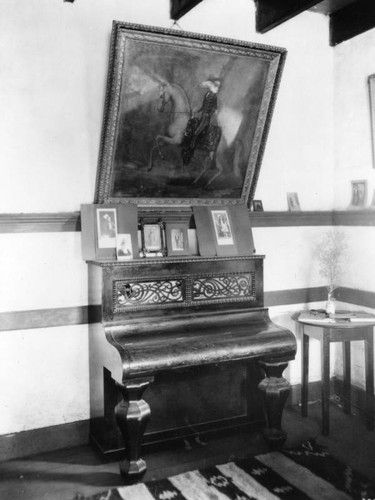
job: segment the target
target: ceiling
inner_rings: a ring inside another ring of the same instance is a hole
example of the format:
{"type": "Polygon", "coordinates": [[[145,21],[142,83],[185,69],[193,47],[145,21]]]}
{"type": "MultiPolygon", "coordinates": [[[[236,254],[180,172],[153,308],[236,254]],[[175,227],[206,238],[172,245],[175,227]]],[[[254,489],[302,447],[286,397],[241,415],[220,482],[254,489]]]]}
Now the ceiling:
{"type": "MultiPolygon", "coordinates": [[[[375,27],[375,0],[273,0],[254,0],[256,7],[256,30],[262,34],[270,30],[307,10],[315,12],[329,16],[330,34],[330,39],[326,42],[334,46],[346,40],[350,39],[375,27]]],[[[171,18],[177,20],[203,0],[170,0],[171,4],[171,18]]]]}
{"type": "Polygon", "coordinates": [[[342,8],[351,3],[353,3],[357,0],[323,0],[325,1],[321,1],[311,8],[310,10],[328,15],[342,8]]]}

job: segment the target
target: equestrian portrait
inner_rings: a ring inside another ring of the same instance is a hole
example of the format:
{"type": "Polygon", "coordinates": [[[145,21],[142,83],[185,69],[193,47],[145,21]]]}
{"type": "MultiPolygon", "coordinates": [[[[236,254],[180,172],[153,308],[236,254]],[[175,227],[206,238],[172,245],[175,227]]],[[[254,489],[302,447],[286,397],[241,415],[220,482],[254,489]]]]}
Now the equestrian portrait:
{"type": "MultiPolygon", "coordinates": [[[[218,92],[220,87],[220,78],[209,78],[201,83],[205,91],[201,107],[197,111],[192,110],[186,91],[180,85],[159,79],[159,93],[157,109],[159,113],[168,113],[168,124],[166,130],[155,137],[155,143],[150,152],[149,165],[149,172],[154,168],[155,153],[160,159],[166,159],[163,150],[165,145],[174,145],[179,147],[183,167],[188,168],[192,160],[201,161],[202,171],[195,177],[194,182],[198,181],[207,170],[212,166],[222,134],[221,128],[217,123],[218,92]]],[[[206,184],[209,184],[222,173],[218,167],[206,184]]]]}

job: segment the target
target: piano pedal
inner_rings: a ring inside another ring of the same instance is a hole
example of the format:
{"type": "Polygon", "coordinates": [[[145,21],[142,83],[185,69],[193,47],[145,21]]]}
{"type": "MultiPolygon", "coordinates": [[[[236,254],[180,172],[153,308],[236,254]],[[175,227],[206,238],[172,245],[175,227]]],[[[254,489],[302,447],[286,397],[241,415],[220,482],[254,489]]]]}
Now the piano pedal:
{"type": "Polygon", "coordinates": [[[202,441],[201,440],[199,436],[195,436],[197,437],[190,438],[186,438],[183,440],[185,449],[190,451],[198,446],[207,446],[207,443],[202,441]]]}
{"type": "Polygon", "coordinates": [[[202,446],[207,446],[207,444],[208,443],[201,441],[199,436],[195,437],[195,439],[196,443],[202,446]]]}
{"type": "MultiPolygon", "coordinates": [[[[195,443],[201,446],[207,446],[207,443],[202,441],[201,441],[199,433],[189,422],[187,418],[185,418],[185,422],[189,428],[194,434],[195,432],[195,436],[190,439],[194,439],[195,443]]],[[[191,443],[189,442],[190,448],[191,450],[192,446],[191,443]]]]}
{"type": "Polygon", "coordinates": [[[188,439],[184,439],[184,441],[185,449],[190,451],[191,449],[192,451],[192,447],[188,439]]]}

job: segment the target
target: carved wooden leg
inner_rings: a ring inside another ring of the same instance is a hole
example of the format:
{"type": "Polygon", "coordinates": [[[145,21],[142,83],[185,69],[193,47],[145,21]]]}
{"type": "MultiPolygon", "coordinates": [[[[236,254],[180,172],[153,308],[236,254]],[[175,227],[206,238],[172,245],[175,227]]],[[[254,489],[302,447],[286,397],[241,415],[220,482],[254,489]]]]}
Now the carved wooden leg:
{"type": "Polygon", "coordinates": [[[116,405],[115,410],[116,420],[124,440],[125,446],[125,459],[120,464],[120,470],[122,475],[129,481],[137,481],[145,472],[147,467],[145,461],[140,456],[142,440],[146,427],[150,417],[150,406],[141,398],[144,392],[153,380],[153,378],[137,379],[121,384],[117,385],[122,394],[123,400],[116,405]]]}
{"type": "Polygon", "coordinates": [[[302,367],[302,376],[301,399],[301,413],[303,417],[307,417],[308,413],[308,386],[309,364],[309,336],[304,333],[304,325],[299,325],[302,326],[301,347],[302,353],[301,357],[302,367]]]}
{"type": "Polygon", "coordinates": [[[267,428],[265,431],[265,437],[269,444],[276,445],[282,445],[286,439],[286,434],[281,427],[282,413],[288,396],[290,391],[290,383],[281,375],[289,363],[283,362],[261,362],[259,363],[265,374],[265,378],[259,383],[258,387],[263,394],[267,420],[267,428]]]}
{"type": "Polygon", "coordinates": [[[366,397],[367,423],[367,427],[370,431],[374,429],[374,346],[373,331],[373,327],[368,327],[367,338],[365,341],[365,362],[366,384],[366,397]]]}
{"type": "Polygon", "coordinates": [[[329,420],[330,386],[330,344],[329,340],[330,336],[330,330],[326,331],[328,332],[324,332],[323,337],[321,341],[321,372],[322,386],[321,391],[322,397],[322,435],[329,435],[329,420]]]}
{"type": "Polygon", "coordinates": [[[350,414],[351,412],[351,344],[348,340],[347,342],[342,342],[343,354],[343,376],[344,386],[343,390],[344,408],[345,413],[350,414]]]}

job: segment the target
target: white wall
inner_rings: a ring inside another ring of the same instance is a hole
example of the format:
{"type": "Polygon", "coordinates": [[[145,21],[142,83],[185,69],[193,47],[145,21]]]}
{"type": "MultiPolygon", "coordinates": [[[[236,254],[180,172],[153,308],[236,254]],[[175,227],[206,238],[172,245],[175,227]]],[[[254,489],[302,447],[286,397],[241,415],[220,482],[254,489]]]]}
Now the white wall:
{"type": "Polygon", "coordinates": [[[88,338],[86,324],[68,327],[48,328],[19,331],[1,332],[0,369],[1,402],[0,435],[87,419],[89,415],[88,380],[88,338]]]}
{"type": "MultiPolygon", "coordinates": [[[[368,184],[368,194],[367,207],[371,203],[375,187],[375,171],[372,154],[368,77],[375,74],[375,30],[371,30],[346,42],[341,44],[335,49],[334,66],[334,74],[335,92],[334,96],[335,136],[335,186],[334,207],[338,209],[345,209],[351,203],[351,180],[366,180],[368,184]]],[[[350,270],[347,274],[345,285],[349,287],[371,291],[375,291],[375,227],[363,227],[346,229],[349,246],[348,265],[350,270]]],[[[351,347],[352,357],[352,379],[356,385],[365,388],[364,363],[364,349],[363,342],[354,342],[351,347]]],[[[335,373],[342,378],[342,357],[338,346],[335,358],[335,373]]]]}
{"type": "MultiPolygon", "coordinates": [[[[78,0],[73,4],[59,0],[1,0],[0,5],[0,55],[1,65],[0,92],[0,162],[4,173],[0,187],[0,213],[77,211],[81,203],[91,203],[93,199],[104,99],[110,34],[112,19],[171,28],[169,0],[78,0]]],[[[337,162],[335,172],[333,120],[334,78],[334,50],[328,44],[328,20],[322,15],[305,13],[264,35],[255,34],[254,3],[248,0],[205,0],[178,23],[185,30],[286,47],[288,54],[256,194],[267,210],[286,210],[286,192],[298,191],[302,210],[333,209],[333,187],[340,186],[337,162]]],[[[88,391],[87,326],[68,326],[50,329],[0,333],[0,386],[2,390],[0,401],[0,434],[69,422],[88,418],[88,391]]],[[[2,289],[1,312],[83,305],[87,303],[87,270],[80,253],[79,233],[36,233],[32,234],[0,235],[2,289]]],[[[323,285],[310,263],[314,242],[324,228],[276,228],[271,230],[258,229],[254,232],[257,251],[267,255],[265,270],[265,291],[323,285]]],[[[299,381],[299,366],[297,362],[290,367],[291,380],[299,381]]],[[[358,274],[365,277],[365,270],[358,264],[358,274]]],[[[365,285],[374,290],[373,282],[368,278],[365,285]]],[[[347,283],[360,284],[351,276],[347,283]]],[[[280,320],[289,322],[286,311],[280,320]]]]}
{"type": "Polygon", "coordinates": [[[351,194],[351,180],[368,180],[369,196],[368,204],[370,204],[375,186],[375,171],[372,158],[370,114],[368,82],[368,77],[375,73],[375,29],[365,33],[337,46],[335,50],[334,67],[334,74],[335,92],[334,97],[335,135],[335,208],[344,209],[350,204],[351,194]]]}
{"type": "MultiPolygon", "coordinates": [[[[9,174],[3,178],[0,187],[0,213],[77,211],[81,203],[91,203],[93,197],[104,100],[110,32],[113,19],[171,28],[168,0],[78,0],[74,4],[57,0],[2,0],[0,8],[0,55],[2,62],[2,76],[0,80],[0,106],[3,118],[0,124],[0,162],[9,174]]],[[[179,22],[185,30],[282,46],[288,49],[288,56],[257,193],[268,210],[286,210],[286,191],[298,191],[303,209],[330,208],[332,203],[331,182],[318,183],[319,171],[328,176],[333,167],[332,120],[332,50],[328,46],[327,20],[323,16],[307,13],[264,36],[255,33],[254,3],[248,0],[205,0],[179,22]]]]}

